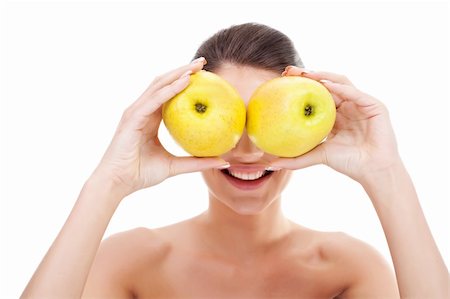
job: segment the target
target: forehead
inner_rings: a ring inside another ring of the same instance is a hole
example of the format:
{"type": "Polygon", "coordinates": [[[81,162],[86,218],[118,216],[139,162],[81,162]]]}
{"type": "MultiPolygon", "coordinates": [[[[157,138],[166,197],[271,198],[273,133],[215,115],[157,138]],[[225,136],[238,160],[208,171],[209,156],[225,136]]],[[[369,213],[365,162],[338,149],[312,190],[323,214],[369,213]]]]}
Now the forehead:
{"type": "Polygon", "coordinates": [[[230,83],[239,93],[247,105],[250,97],[253,93],[256,88],[263,83],[269,80],[280,76],[281,75],[274,71],[270,71],[247,66],[243,66],[230,64],[223,64],[214,72],[230,83]]]}

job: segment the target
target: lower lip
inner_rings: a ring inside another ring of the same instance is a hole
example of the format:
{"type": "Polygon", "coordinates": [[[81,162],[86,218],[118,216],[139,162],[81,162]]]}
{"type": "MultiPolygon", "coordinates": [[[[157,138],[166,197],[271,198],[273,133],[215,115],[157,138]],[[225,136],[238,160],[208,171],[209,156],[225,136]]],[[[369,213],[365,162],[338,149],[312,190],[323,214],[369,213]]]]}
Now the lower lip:
{"type": "Polygon", "coordinates": [[[273,173],[270,174],[263,177],[259,179],[253,180],[243,180],[236,178],[233,177],[220,171],[222,175],[226,177],[226,178],[232,185],[241,190],[254,190],[261,187],[273,174],[273,173]]]}

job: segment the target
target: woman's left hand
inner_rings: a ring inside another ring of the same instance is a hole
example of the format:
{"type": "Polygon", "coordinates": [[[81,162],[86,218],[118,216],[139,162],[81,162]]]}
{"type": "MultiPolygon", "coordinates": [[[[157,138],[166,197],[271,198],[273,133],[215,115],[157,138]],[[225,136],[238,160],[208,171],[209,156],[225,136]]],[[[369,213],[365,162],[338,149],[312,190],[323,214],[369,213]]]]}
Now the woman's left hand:
{"type": "Polygon", "coordinates": [[[326,140],[309,152],[294,158],[279,158],[271,163],[271,166],[289,169],[299,169],[318,164],[324,164],[352,178],[361,183],[369,176],[388,169],[400,161],[394,134],[386,107],[377,99],[357,89],[346,76],[325,72],[306,72],[301,68],[289,66],[282,75],[289,76],[301,76],[319,81],[330,91],[335,102],[337,111],[335,125],[326,140]]]}

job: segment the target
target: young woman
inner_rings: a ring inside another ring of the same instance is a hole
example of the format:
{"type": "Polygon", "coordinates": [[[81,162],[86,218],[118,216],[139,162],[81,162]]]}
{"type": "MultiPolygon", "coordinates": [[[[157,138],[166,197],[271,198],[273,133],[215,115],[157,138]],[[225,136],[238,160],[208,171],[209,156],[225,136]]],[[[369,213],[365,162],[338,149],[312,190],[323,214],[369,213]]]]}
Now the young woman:
{"type": "Polygon", "coordinates": [[[446,298],[448,294],[448,272],[427,225],[412,183],[399,156],[386,107],[378,100],[359,90],[344,76],[328,72],[310,72],[305,70],[290,40],[283,34],[267,26],[249,23],[230,27],[217,33],[203,43],[196,54],[196,60],[156,78],[147,89],[124,113],[111,143],[99,165],[85,184],[67,221],[24,291],[22,298],[346,298],[446,298]],[[236,147],[219,158],[176,157],[167,152],[159,142],[157,134],[161,119],[161,105],[188,86],[190,74],[203,69],[215,72],[234,86],[246,103],[259,84],[279,76],[304,76],[321,82],[332,93],[337,109],[336,124],[327,140],[310,152],[296,158],[280,158],[264,153],[252,144],[245,132],[236,147]],[[281,193],[288,183],[292,171],[320,163],[324,164],[360,183],[367,192],[379,217],[388,242],[395,269],[395,276],[382,256],[368,245],[345,234],[314,231],[293,222],[284,217],[280,208],[281,193]],[[107,225],[121,201],[128,195],[138,190],[156,185],[171,176],[200,170],[209,191],[209,207],[207,211],[191,219],[166,227],[155,229],[140,228],[114,235],[101,242],[107,225]]]}

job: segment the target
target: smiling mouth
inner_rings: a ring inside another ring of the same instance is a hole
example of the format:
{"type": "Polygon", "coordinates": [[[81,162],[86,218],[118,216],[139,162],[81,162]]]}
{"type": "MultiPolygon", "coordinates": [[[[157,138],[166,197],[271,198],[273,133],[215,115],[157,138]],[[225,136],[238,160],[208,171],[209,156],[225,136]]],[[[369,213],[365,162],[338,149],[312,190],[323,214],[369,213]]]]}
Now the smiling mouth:
{"type": "Polygon", "coordinates": [[[250,172],[252,173],[245,172],[231,171],[227,169],[224,169],[220,171],[230,177],[238,180],[250,182],[248,181],[256,181],[261,180],[261,179],[271,175],[274,171],[267,170],[255,172],[250,172]]]}

